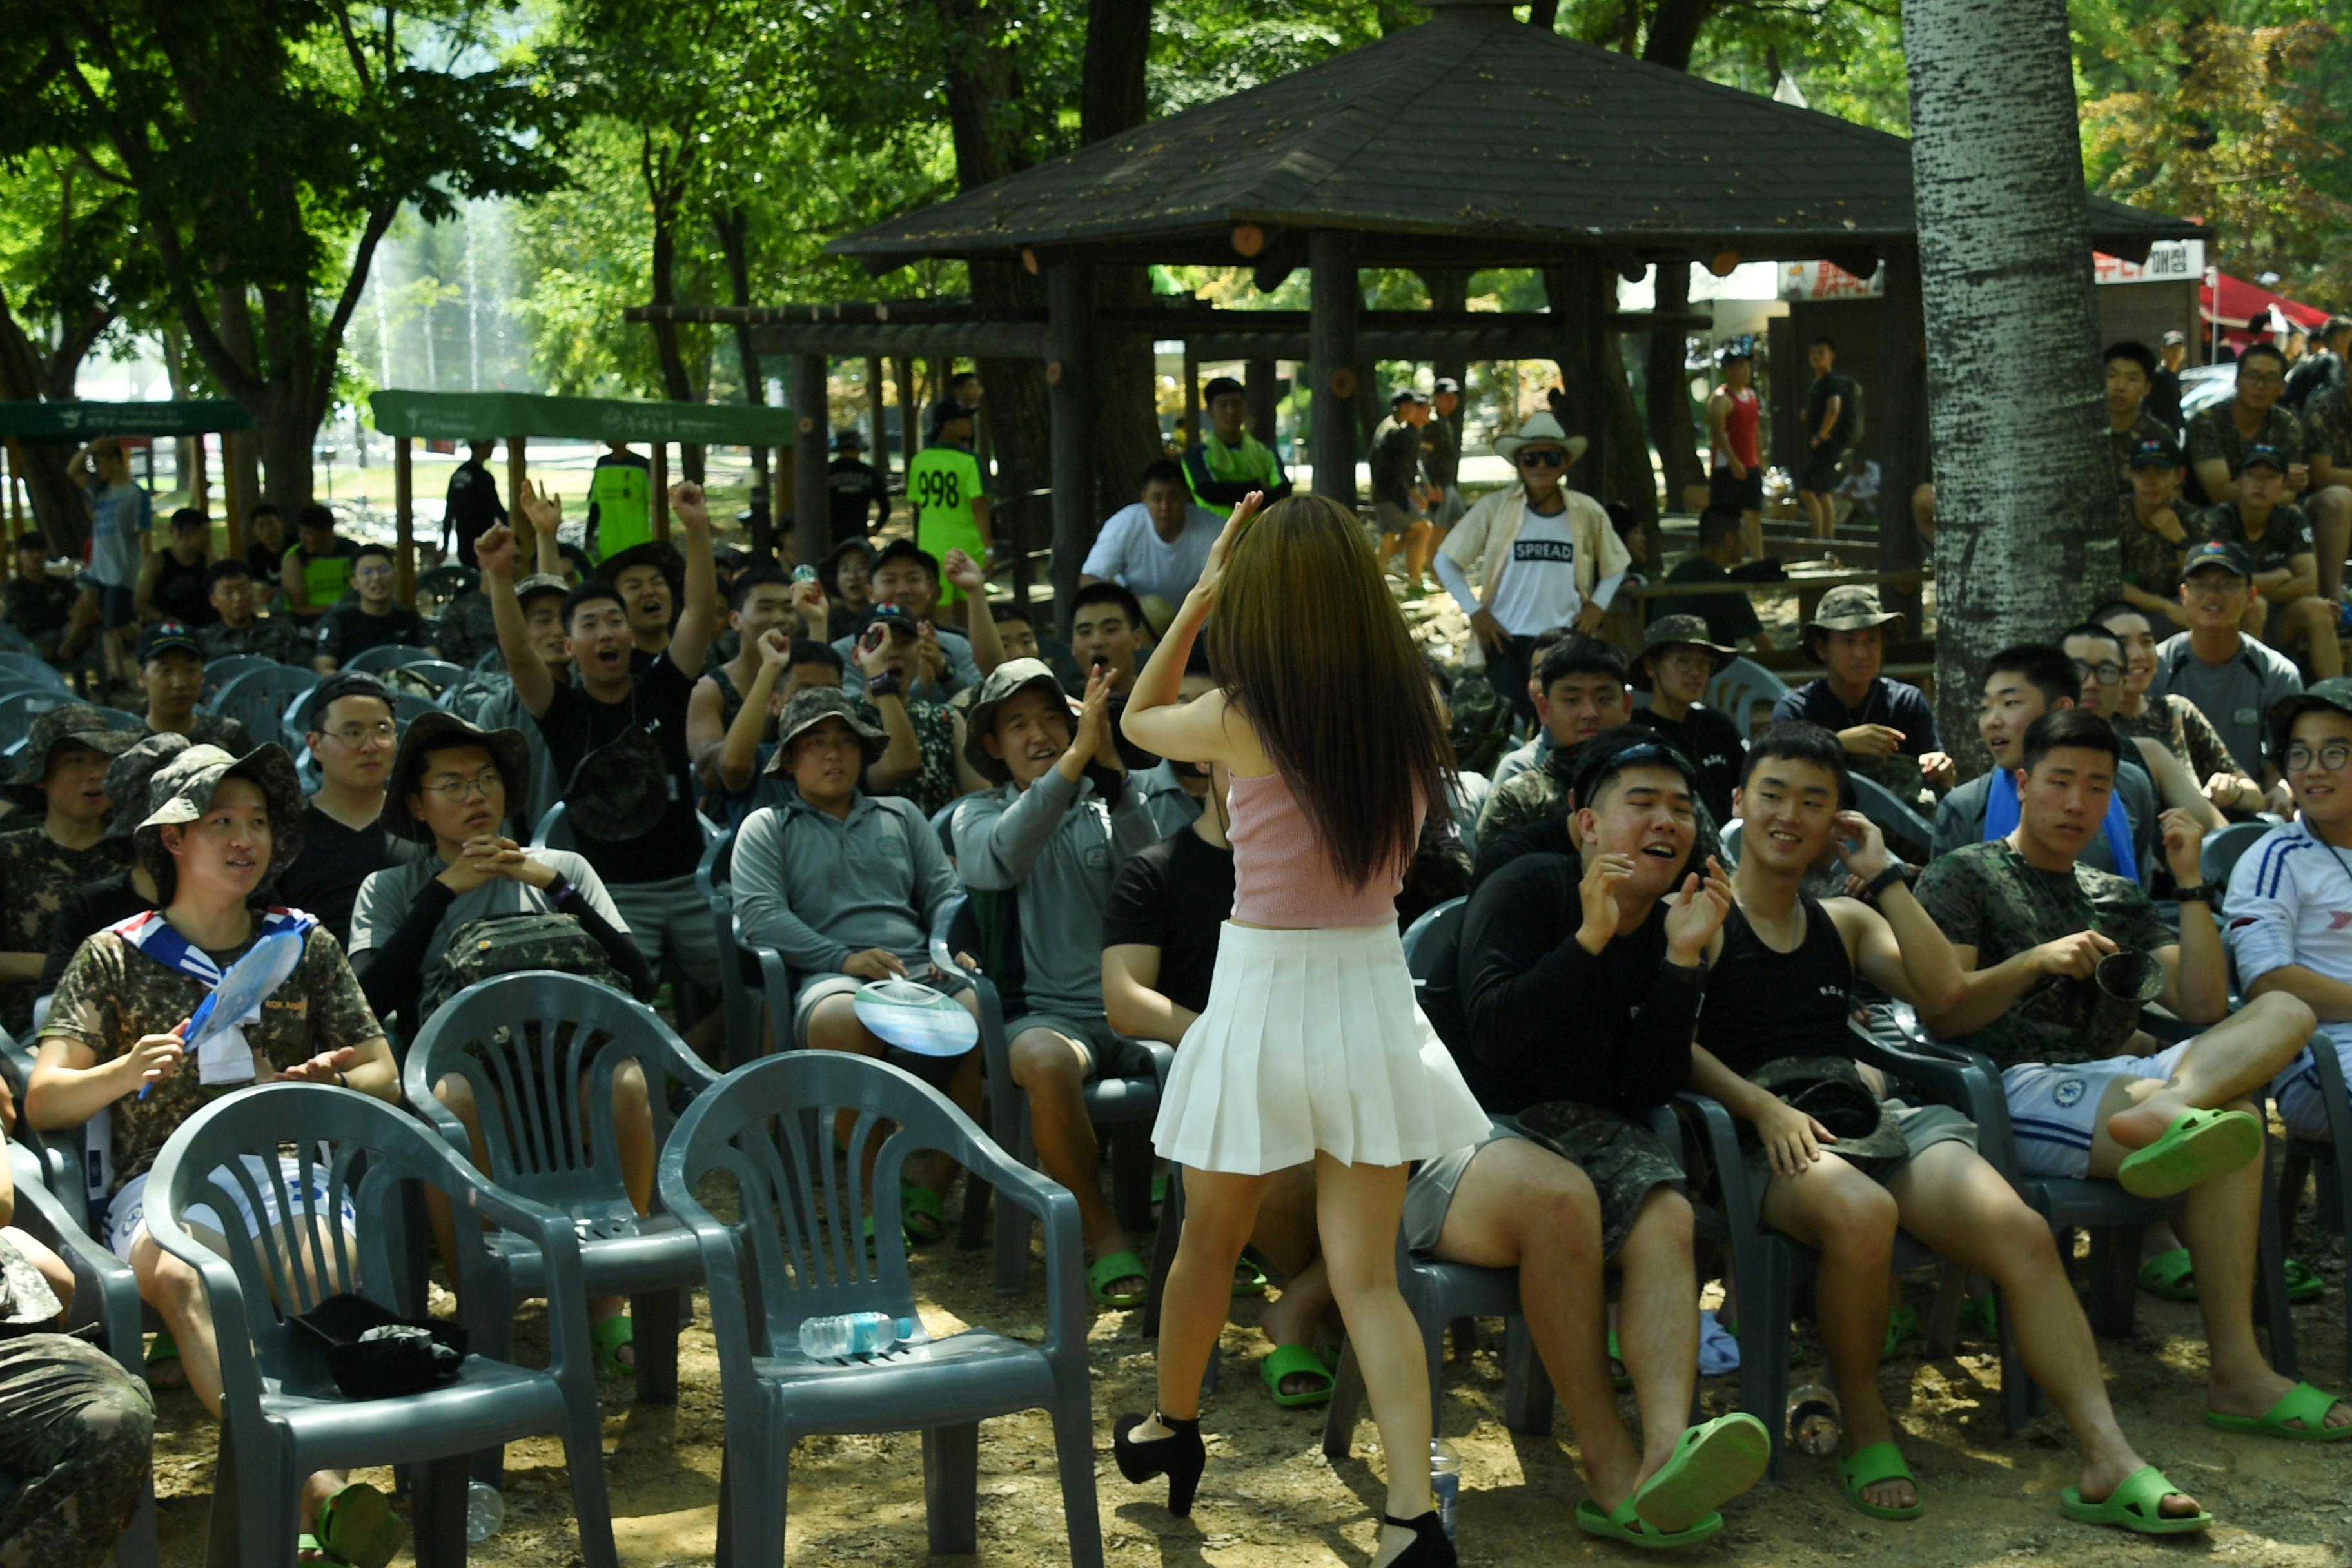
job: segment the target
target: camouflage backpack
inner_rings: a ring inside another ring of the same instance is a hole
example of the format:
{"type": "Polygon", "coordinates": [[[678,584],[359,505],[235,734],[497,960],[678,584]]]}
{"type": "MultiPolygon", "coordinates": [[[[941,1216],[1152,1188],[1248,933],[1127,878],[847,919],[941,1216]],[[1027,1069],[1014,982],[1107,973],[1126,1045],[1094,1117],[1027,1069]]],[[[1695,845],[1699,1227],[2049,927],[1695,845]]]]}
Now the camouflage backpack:
{"type": "Polygon", "coordinates": [[[433,1016],[452,995],[481,981],[520,972],[554,970],[601,981],[625,994],[632,994],[626,978],[612,964],[604,949],[575,917],[553,910],[487,916],[462,923],[452,933],[444,963],[429,973],[415,1016],[419,1024],[433,1016]]]}
{"type": "Polygon", "coordinates": [[[476,592],[459,595],[446,605],[438,619],[434,641],[444,658],[468,668],[498,644],[490,601],[485,593],[476,592]]]}
{"type": "Polygon", "coordinates": [[[1497,761],[1508,745],[1513,714],[1508,705],[1500,700],[1482,672],[1467,672],[1456,680],[1451,700],[1452,720],[1451,738],[1455,754],[1455,766],[1462,771],[1491,774],[1497,761]]]}

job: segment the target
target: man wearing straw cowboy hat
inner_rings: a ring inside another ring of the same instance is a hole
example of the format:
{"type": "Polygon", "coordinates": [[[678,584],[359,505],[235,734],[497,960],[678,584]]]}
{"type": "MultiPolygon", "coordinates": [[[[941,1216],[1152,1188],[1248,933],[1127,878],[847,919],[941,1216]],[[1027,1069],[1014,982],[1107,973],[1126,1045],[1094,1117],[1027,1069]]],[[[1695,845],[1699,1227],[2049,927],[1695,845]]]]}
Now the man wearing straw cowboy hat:
{"type": "Polygon", "coordinates": [[[1907,802],[1915,800],[1923,780],[1940,795],[1957,782],[1956,766],[1941,747],[1931,707],[1918,688],[1879,674],[1884,659],[1883,626],[1901,618],[1898,613],[1883,611],[1874,588],[1851,584],[1830,589],[1802,629],[1807,652],[1823,663],[1826,674],[1780,699],[1771,715],[1775,723],[1803,720],[1836,732],[1854,771],[1886,785],[1907,802]]]}
{"type": "Polygon", "coordinates": [[[1538,634],[1562,625],[1592,635],[1631,564],[1630,554],[1598,500],[1566,488],[1567,471],[1587,448],[1584,437],[1568,436],[1554,415],[1542,412],[1495,444],[1497,454],[1514,466],[1521,483],[1483,496],[1447,536],[1433,563],[1441,581],[1471,619],[1473,639],[1465,656],[1471,664],[1484,664],[1498,697],[1531,720],[1527,685],[1534,644],[1538,634]]]}

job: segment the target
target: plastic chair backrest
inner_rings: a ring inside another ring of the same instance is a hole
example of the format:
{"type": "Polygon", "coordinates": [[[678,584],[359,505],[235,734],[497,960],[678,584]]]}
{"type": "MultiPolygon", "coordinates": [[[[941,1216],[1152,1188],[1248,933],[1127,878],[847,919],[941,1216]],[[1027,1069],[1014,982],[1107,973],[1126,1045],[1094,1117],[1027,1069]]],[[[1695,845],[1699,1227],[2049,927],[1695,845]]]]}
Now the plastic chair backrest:
{"type": "Polygon", "coordinates": [[[313,671],[271,663],[266,667],[248,669],[226,682],[213,698],[208,710],[215,714],[237,720],[247,730],[256,744],[278,742],[293,746],[300,742],[301,730],[289,727],[288,712],[298,712],[297,700],[309,693],[320,679],[313,671]]]}
{"type": "Polygon", "coordinates": [[[950,801],[932,815],[929,824],[940,841],[943,852],[952,865],[955,858],[955,848],[953,839],[953,816],[962,799],[959,798],[950,801]]]}
{"type": "Polygon", "coordinates": [[[2273,828],[2270,823],[2253,822],[2231,824],[2204,840],[2200,851],[2200,874],[2209,885],[2226,887],[2235,865],[2244,853],[2273,828]]]}
{"type": "Polygon", "coordinates": [[[391,644],[366,648],[341,665],[341,669],[352,672],[378,672],[420,660],[430,660],[435,657],[426,649],[407,645],[391,644]]]}
{"type": "Polygon", "coordinates": [[[575,847],[575,841],[567,819],[566,804],[558,800],[542,816],[533,829],[531,847],[537,848],[553,848],[571,849],[575,847]]]}
{"type": "Polygon", "coordinates": [[[731,1072],[684,1113],[660,1160],[659,1184],[665,1206],[701,1232],[717,1224],[695,1195],[713,1172],[732,1179],[738,1215],[720,1244],[704,1236],[704,1261],[715,1316],[743,1299],[740,1269],[750,1263],[770,1354],[796,1346],[797,1325],[807,1317],[873,1309],[898,1318],[914,1312],[903,1238],[896,1226],[875,1226],[875,1258],[867,1258],[861,1232],[864,1214],[897,1214],[902,1164],[917,1150],[939,1150],[967,1164],[994,1152],[979,1128],[940,1093],[894,1066],[845,1053],[799,1050],[766,1057],[731,1072]],[[870,1205],[860,1161],[835,1159],[835,1111],[850,1111],[856,1119],[843,1147],[863,1150],[884,1123],[896,1124],[874,1158],[870,1205]]]}
{"type": "Polygon", "coordinates": [[[1725,714],[1744,735],[1749,728],[1748,705],[1761,697],[1777,700],[1791,689],[1776,673],[1745,656],[1734,658],[1709,680],[1703,696],[1704,705],[1725,714]]]}
{"type": "Polygon", "coordinates": [[[205,664],[202,698],[207,703],[228,681],[250,669],[258,668],[284,668],[267,656],[256,654],[234,654],[214,658],[205,664]]]}
{"type": "Polygon", "coordinates": [[[419,656],[403,662],[397,667],[408,675],[424,680],[432,685],[436,694],[445,693],[464,679],[467,672],[465,668],[448,660],[426,656],[418,650],[419,656]]]}
{"type": "Polygon", "coordinates": [[[731,880],[731,856],[735,830],[732,826],[718,829],[706,836],[706,845],[695,873],[697,889],[706,903],[713,905],[731,880]]]}
{"type": "Polygon", "coordinates": [[[1723,825],[1718,833],[1719,857],[1727,868],[1737,868],[1744,824],[1741,818],[1734,818],[1723,825]]]}
{"type": "Polygon", "coordinates": [[[45,688],[18,689],[0,698],[0,739],[14,742],[26,738],[36,717],[42,712],[77,701],[71,691],[45,688]]]}
{"type": "Polygon", "coordinates": [[[612,1094],[612,1079],[625,1058],[637,1061],[658,1114],[668,1107],[667,1084],[682,1083],[698,1093],[717,1078],[648,1007],[599,982],[567,973],[533,971],[485,980],[458,992],[425,1020],[406,1051],[402,1088],[412,1107],[437,1127],[457,1151],[468,1147],[466,1128],[433,1094],[433,1086],[448,1077],[463,1078],[473,1092],[492,1181],[504,1190],[562,1209],[618,1199],[625,1208],[612,1094]]]}
{"type": "Polygon", "coordinates": [[[62,675],[44,659],[36,654],[18,652],[0,652],[0,672],[21,678],[29,683],[59,691],[69,691],[70,688],[62,675]]]}
{"type": "Polygon", "coordinates": [[[1932,845],[1933,828],[1928,820],[1888,788],[1874,780],[1857,773],[1849,775],[1862,813],[1893,837],[1909,839],[1922,854],[1932,845]]]}
{"type": "Polygon", "coordinates": [[[1458,942],[1466,910],[1467,897],[1458,897],[1435,905],[1415,920],[1403,935],[1402,943],[1406,964],[1416,982],[1426,981],[1433,973],[1443,955],[1458,942]]]}

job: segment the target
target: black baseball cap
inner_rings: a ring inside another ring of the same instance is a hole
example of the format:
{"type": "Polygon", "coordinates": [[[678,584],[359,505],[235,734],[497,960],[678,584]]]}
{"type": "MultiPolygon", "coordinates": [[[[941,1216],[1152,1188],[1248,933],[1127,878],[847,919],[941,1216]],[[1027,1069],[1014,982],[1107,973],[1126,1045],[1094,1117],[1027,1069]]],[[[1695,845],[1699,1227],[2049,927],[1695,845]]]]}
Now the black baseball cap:
{"type": "Polygon", "coordinates": [[[2252,575],[2250,559],[2240,546],[2227,541],[2210,540],[2191,547],[2184,554],[2181,575],[2184,580],[2200,568],[2217,565],[2223,567],[2241,579],[2250,581],[2252,575]]]}
{"type": "Polygon", "coordinates": [[[142,665],[152,658],[173,651],[184,651],[202,659],[203,651],[191,628],[179,620],[167,618],[150,629],[142,639],[138,650],[138,661],[142,665]]]}
{"type": "Polygon", "coordinates": [[[927,416],[927,428],[934,437],[950,422],[972,419],[974,408],[953,398],[941,398],[931,405],[927,416]]]}
{"type": "Polygon", "coordinates": [[[1392,391],[1389,401],[1391,408],[1407,402],[1427,402],[1427,397],[1414,387],[1408,385],[1398,387],[1392,391]]]}
{"type": "Polygon", "coordinates": [[[1439,376],[1433,382],[1433,395],[1449,393],[1459,395],[1462,390],[1462,384],[1455,378],[1449,376],[1439,376]]]}
{"type": "Polygon", "coordinates": [[[371,698],[382,701],[389,712],[395,708],[392,692],[376,676],[363,671],[345,671],[330,675],[312,689],[302,707],[301,722],[306,732],[320,730],[325,712],[334,701],[349,697],[371,698]]]}
{"type": "Polygon", "coordinates": [[[2132,468],[2158,468],[2179,470],[2184,465],[2176,445],[2167,437],[2152,436],[2141,438],[2134,444],[2127,464],[2132,468]]]}
{"type": "Polygon", "coordinates": [[[1244,387],[1239,380],[1229,376],[1218,376],[1210,380],[1202,389],[1202,403],[1213,402],[1218,396],[1228,395],[1242,396],[1245,395],[1244,387]]]}
{"type": "Polygon", "coordinates": [[[2290,466],[2285,455],[2275,447],[2268,444],[2256,444],[2246,448],[2236,466],[2239,475],[2255,467],[2263,467],[2282,475],[2287,473],[2290,466]]]}

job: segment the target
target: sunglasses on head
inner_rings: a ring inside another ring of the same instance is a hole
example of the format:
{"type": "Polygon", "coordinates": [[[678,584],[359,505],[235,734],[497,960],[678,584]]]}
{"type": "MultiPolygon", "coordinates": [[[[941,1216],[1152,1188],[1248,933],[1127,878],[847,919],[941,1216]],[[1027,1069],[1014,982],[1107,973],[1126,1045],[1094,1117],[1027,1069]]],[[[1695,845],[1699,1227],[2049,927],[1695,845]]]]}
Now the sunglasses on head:
{"type": "Polygon", "coordinates": [[[1549,447],[1536,447],[1524,450],[1518,455],[1517,460],[1520,466],[1528,468],[1549,467],[1565,467],[1568,459],[1564,450],[1549,447]]]}

